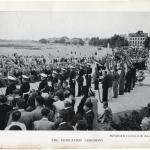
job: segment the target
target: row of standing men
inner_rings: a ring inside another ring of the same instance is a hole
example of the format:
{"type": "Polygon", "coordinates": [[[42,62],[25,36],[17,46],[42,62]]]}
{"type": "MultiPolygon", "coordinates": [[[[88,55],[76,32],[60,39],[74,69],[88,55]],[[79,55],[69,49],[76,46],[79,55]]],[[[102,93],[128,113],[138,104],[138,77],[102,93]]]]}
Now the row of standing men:
{"type": "MultiPolygon", "coordinates": [[[[75,97],[76,95],[76,81],[78,84],[78,92],[77,96],[80,96],[84,94],[82,93],[86,93],[88,94],[89,89],[91,89],[92,80],[94,85],[94,90],[100,90],[99,85],[100,81],[102,85],[102,101],[106,103],[109,99],[110,101],[112,97],[117,98],[119,93],[119,95],[123,95],[125,91],[126,92],[130,92],[135,86],[136,78],[136,70],[134,66],[126,68],[128,69],[126,70],[124,66],[119,67],[121,68],[114,67],[113,71],[103,70],[96,67],[94,72],[92,76],[92,69],[89,64],[87,69],[86,67],[86,70],[80,69],[78,73],[76,72],[74,67],[70,66],[70,72],[69,79],[62,78],[58,78],[58,73],[56,72],[53,73],[50,79],[51,83],[50,87],[47,80],[47,75],[43,73],[41,73],[41,81],[38,88],[40,92],[45,92],[49,93],[50,92],[54,93],[56,91],[62,86],[63,82],[68,81],[71,91],[70,91],[75,97]],[[113,92],[113,97],[112,95],[113,92]]],[[[21,94],[24,94],[30,91],[29,77],[22,75],[22,83],[20,88],[21,94]]],[[[14,78],[10,76],[8,77],[9,81],[9,84],[6,90],[5,96],[12,94],[13,90],[17,89],[16,88],[15,82],[15,78],[14,78]]]]}

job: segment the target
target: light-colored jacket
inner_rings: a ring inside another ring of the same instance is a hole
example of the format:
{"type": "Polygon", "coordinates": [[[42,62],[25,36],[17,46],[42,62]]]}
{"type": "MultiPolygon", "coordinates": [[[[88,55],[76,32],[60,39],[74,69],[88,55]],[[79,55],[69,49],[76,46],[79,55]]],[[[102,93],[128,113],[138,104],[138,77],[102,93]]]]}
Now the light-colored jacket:
{"type": "Polygon", "coordinates": [[[37,121],[36,120],[33,124],[34,126],[34,130],[52,130],[52,128],[54,124],[54,123],[49,121],[48,118],[43,117],[41,120],[37,121]]]}

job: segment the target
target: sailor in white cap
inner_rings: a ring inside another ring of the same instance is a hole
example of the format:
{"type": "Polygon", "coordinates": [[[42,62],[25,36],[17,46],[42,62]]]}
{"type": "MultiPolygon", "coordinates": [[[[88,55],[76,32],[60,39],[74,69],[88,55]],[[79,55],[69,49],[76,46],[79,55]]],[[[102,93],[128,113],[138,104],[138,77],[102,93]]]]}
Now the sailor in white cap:
{"type": "Polygon", "coordinates": [[[41,74],[41,81],[39,85],[39,88],[38,89],[43,92],[45,92],[46,88],[48,87],[47,76],[46,74],[42,73],[41,74]]]}
{"type": "Polygon", "coordinates": [[[66,69],[62,68],[61,69],[62,71],[66,71],[66,69]]]}
{"type": "Polygon", "coordinates": [[[74,69],[76,67],[70,66],[71,69],[74,69]]]}
{"type": "Polygon", "coordinates": [[[89,63],[86,64],[89,66],[91,66],[91,64],[89,63]]]}
{"type": "Polygon", "coordinates": [[[53,76],[56,76],[58,73],[55,71],[53,71],[52,75],[53,73],[53,76]]]}
{"type": "Polygon", "coordinates": [[[21,94],[23,94],[28,93],[30,89],[29,78],[28,76],[24,75],[22,75],[22,83],[20,89],[21,94]]]}
{"type": "Polygon", "coordinates": [[[12,94],[13,92],[16,88],[16,83],[15,85],[16,79],[16,78],[12,76],[8,76],[8,84],[10,85],[7,86],[5,96],[12,94]]]}
{"type": "Polygon", "coordinates": [[[41,73],[41,78],[47,78],[47,75],[43,73],[41,73]]]}
{"type": "Polygon", "coordinates": [[[52,91],[54,91],[54,88],[55,86],[58,82],[58,76],[57,78],[58,73],[57,72],[53,70],[52,75],[51,81],[52,85],[52,91]]]}

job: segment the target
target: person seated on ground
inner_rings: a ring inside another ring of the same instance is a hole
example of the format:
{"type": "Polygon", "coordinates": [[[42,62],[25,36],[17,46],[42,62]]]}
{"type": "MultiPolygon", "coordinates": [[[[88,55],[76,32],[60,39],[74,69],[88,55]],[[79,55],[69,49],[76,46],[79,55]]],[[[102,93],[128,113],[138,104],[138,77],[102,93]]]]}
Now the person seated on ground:
{"type": "Polygon", "coordinates": [[[93,130],[93,126],[94,114],[92,110],[93,105],[92,104],[91,102],[86,102],[88,103],[85,103],[83,108],[85,112],[84,117],[84,118],[87,122],[88,126],[88,130],[93,130]]]}
{"type": "Polygon", "coordinates": [[[150,107],[148,110],[147,108],[147,112],[141,122],[141,126],[140,124],[142,130],[150,130],[150,107]]]}
{"type": "Polygon", "coordinates": [[[75,114],[74,108],[72,106],[70,102],[66,101],[64,103],[65,109],[67,113],[67,116],[68,120],[67,118],[68,121],[71,125],[74,124],[74,120],[75,114]]]}
{"type": "Polygon", "coordinates": [[[99,121],[101,123],[106,123],[111,124],[113,119],[112,115],[112,111],[110,107],[108,106],[108,102],[105,102],[103,103],[104,113],[100,116],[99,121]]]}
{"type": "Polygon", "coordinates": [[[88,130],[88,125],[86,121],[87,120],[79,120],[76,124],[76,126],[75,126],[77,130],[88,130]]]}
{"type": "Polygon", "coordinates": [[[66,121],[68,121],[67,112],[64,108],[63,110],[60,110],[57,114],[56,120],[55,123],[54,129],[59,130],[74,130],[74,128],[66,121]]]}
{"type": "Polygon", "coordinates": [[[12,120],[11,124],[6,127],[5,130],[10,130],[11,127],[15,125],[20,127],[22,131],[23,130],[26,130],[26,128],[25,124],[19,122],[19,120],[21,116],[21,112],[20,111],[16,111],[14,112],[13,112],[12,116],[12,120]]]}
{"type": "Polygon", "coordinates": [[[7,102],[8,102],[6,97],[3,95],[1,95],[0,98],[0,130],[4,130],[7,124],[7,117],[8,111],[9,113],[12,109],[12,106],[8,105],[7,102]]]}
{"type": "Polygon", "coordinates": [[[36,130],[52,130],[52,128],[54,124],[54,123],[48,120],[49,113],[50,113],[49,109],[45,108],[43,108],[41,112],[42,116],[42,119],[34,122],[33,125],[33,129],[36,130]]]}

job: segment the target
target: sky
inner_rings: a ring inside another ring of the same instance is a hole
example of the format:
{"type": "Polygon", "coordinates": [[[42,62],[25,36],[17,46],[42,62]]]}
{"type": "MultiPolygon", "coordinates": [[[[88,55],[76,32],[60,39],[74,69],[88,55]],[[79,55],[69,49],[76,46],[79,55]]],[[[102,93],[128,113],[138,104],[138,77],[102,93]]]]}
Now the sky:
{"type": "Polygon", "coordinates": [[[74,12],[69,12],[0,12],[0,39],[24,40],[38,40],[42,38],[47,38],[56,37],[67,36],[71,38],[76,37],[84,38],[89,37],[94,37],[107,38],[112,36],[115,34],[127,34],[131,32],[137,32],[138,30],[142,30],[147,33],[150,33],[150,13],[146,12],[89,12],[74,12]]]}

